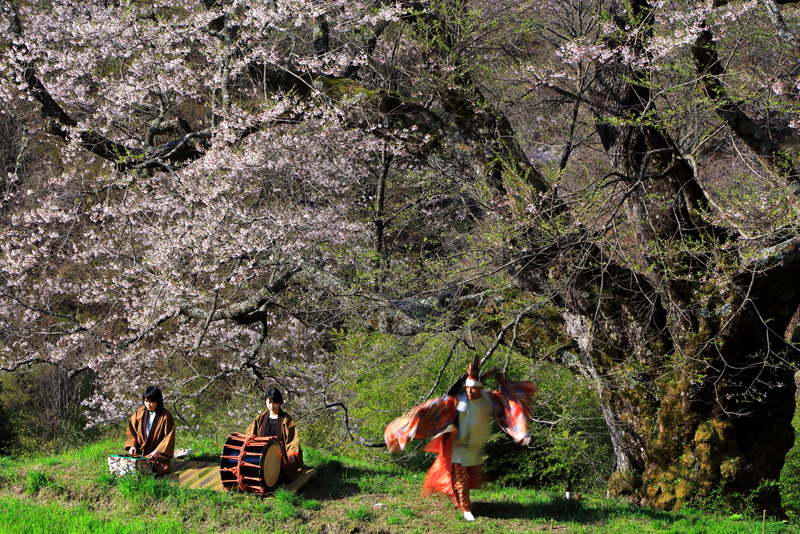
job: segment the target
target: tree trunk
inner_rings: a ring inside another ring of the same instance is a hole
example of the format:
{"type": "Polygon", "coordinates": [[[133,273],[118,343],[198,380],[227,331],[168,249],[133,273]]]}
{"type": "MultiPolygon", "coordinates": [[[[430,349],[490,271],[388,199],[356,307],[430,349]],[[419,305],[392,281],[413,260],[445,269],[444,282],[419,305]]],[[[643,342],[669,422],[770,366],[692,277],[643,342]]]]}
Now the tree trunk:
{"type": "MultiPolygon", "coordinates": [[[[564,317],[568,336],[575,338],[575,323],[592,332],[581,345],[580,372],[594,378],[609,426],[616,457],[616,470],[609,483],[610,494],[638,496],[640,503],[673,510],[720,487],[724,494],[746,497],[758,489],[757,505],[775,515],[782,514],[777,488],[761,485],[778,479],[785,455],[793,443],[794,378],[788,363],[800,356],[783,338],[800,298],[795,289],[799,266],[795,244],[787,244],[779,262],[773,254],[763,265],[745,265],[737,252],[715,254],[737,239],[730,231],[713,228],[700,214],[709,203],[689,164],[659,124],[658,112],[645,84],[637,85],[642,75],[622,60],[599,66],[593,97],[597,113],[597,130],[607,154],[620,175],[630,181],[631,193],[626,198],[626,211],[638,245],[633,263],[648,266],[637,273],[607,267],[611,262],[600,253],[593,254],[594,264],[607,266],[602,270],[588,266],[577,285],[584,291],[564,297],[570,309],[564,317]],[[701,242],[715,253],[698,251],[701,242]]],[[[636,1],[617,7],[615,21],[624,32],[627,20],[647,20],[648,4],[636,1]]],[[[715,56],[699,65],[715,64],[715,56]]]]}
{"type": "Polygon", "coordinates": [[[693,331],[677,340],[665,326],[673,321],[658,298],[652,305],[630,286],[621,285],[622,276],[605,273],[600,292],[601,273],[593,273],[599,299],[571,297],[577,311],[564,313],[565,335],[578,341],[581,354],[576,368],[596,385],[610,431],[617,467],[609,482],[609,494],[635,497],[640,503],[662,509],[676,509],[720,487],[724,495],[745,497],[759,489],[755,504],[773,515],[782,515],[778,488],[763,484],[778,480],[786,453],[793,444],[794,384],[793,370],[782,363],[800,356],[782,337],[800,300],[791,280],[800,275],[797,264],[762,274],[750,289],[755,294],[764,295],[757,300],[745,300],[746,280],[725,289],[722,297],[718,287],[708,287],[696,299],[709,298],[695,314],[688,303],[674,303],[669,307],[689,315],[693,331]],[[596,315],[585,310],[599,310],[596,315]]]}

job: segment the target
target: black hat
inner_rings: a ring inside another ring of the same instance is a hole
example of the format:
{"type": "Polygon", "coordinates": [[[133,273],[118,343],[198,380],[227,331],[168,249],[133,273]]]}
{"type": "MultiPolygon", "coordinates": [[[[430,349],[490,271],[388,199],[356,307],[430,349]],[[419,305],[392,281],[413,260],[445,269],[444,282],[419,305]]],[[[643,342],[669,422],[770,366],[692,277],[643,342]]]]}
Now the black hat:
{"type": "Polygon", "coordinates": [[[467,379],[468,374],[465,374],[460,377],[456,381],[449,389],[446,394],[449,396],[454,396],[458,394],[464,387],[467,379]]]}
{"type": "Polygon", "coordinates": [[[280,391],[275,388],[271,388],[266,392],[265,400],[271,400],[276,403],[283,404],[283,397],[280,391]]]}

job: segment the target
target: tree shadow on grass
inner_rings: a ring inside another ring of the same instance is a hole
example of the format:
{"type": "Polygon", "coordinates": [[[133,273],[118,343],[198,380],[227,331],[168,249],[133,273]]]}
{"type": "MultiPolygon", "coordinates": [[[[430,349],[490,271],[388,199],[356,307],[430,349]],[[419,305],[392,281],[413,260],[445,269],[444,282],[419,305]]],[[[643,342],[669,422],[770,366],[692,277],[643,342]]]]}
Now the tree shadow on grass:
{"type": "Polygon", "coordinates": [[[403,475],[394,471],[377,469],[366,469],[345,465],[335,460],[326,462],[322,465],[310,465],[318,471],[300,491],[308,498],[331,500],[344,499],[357,494],[370,493],[381,493],[388,492],[394,485],[402,484],[403,475]]]}
{"type": "MultiPolygon", "coordinates": [[[[318,462],[309,463],[305,466],[315,469],[316,473],[299,491],[306,499],[333,500],[344,499],[360,493],[376,493],[383,492],[387,483],[391,484],[397,481],[402,481],[403,475],[395,471],[376,469],[366,469],[345,465],[337,459],[326,459],[318,462]]],[[[220,464],[220,455],[202,454],[194,454],[185,460],[220,464]]]]}
{"type": "Polygon", "coordinates": [[[358,484],[354,481],[356,477],[363,476],[363,473],[356,473],[362,470],[347,468],[342,465],[338,461],[333,463],[315,468],[317,472],[301,490],[305,497],[315,499],[343,499],[359,493],[361,491],[358,484]]]}
{"type": "Polygon", "coordinates": [[[620,503],[615,503],[606,501],[595,503],[584,501],[574,501],[561,498],[552,498],[534,502],[521,503],[507,502],[483,502],[475,500],[475,507],[481,516],[497,519],[528,519],[541,518],[562,523],[567,522],[586,524],[605,522],[613,518],[626,517],[649,520],[658,520],[669,526],[678,521],[685,521],[693,522],[699,519],[679,513],[658,511],[652,509],[635,507],[620,503]]]}

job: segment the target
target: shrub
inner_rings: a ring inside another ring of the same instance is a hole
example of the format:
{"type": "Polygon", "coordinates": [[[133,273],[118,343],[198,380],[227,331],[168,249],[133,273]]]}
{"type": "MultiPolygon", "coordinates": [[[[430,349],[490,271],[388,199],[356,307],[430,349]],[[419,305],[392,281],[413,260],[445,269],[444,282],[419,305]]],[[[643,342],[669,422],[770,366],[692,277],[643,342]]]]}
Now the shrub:
{"type": "Polygon", "coordinates": [[[534,404],[534,422],[530,426],[531,443],[527,448],[514,444],[503,432],[497,432],[487,446],[487,458],[485,467],[491,478],[506,484],[531,484],[562,487],[570,477],[575,487],[586,489],[604,487],[611,473],[614,458],[609,435],[595,390],[569,372],[559,366],[548,364],[537,368],[530,378],[539,387],[534,404]]]}
{"type": "Polygon", "coordinates": [[[762,511],[757,505],[761,492],[770,491],[777,483],[773,481],[765,481],[760,484],[758,488],[748,494],[744,494],[732,491],[724,483],[713,490],[705,497],[695,499],[692,504],[701,511],[710,514],[729,518],[734,520],[741,519],[757,520],[761,517],[762,511]]]}
{"type": "Polygon", "coordinates": [[[51,450],[89,441],[97,437],[99,430],[86,428],[87,421],[81,403],[90,395],[93,385],[93,374],[81,373],[74,377],[69,377],[67,371],[51,366],[42,367],[24,375],[9,374],[0,376],[0,443],[0,454],[19,455],[27,453],[39,453],[43,444],[51,450]]]}
{"type": "MultiPolygon", "coordinates": [[[[12,446],[15,440],[16,436],[9,413],[2,402],[0,402],[0,457],[10,455],[12,450],[12,446]]],[[[2,397],[2,383],[0,383],[0,400],[2,397]]]]}

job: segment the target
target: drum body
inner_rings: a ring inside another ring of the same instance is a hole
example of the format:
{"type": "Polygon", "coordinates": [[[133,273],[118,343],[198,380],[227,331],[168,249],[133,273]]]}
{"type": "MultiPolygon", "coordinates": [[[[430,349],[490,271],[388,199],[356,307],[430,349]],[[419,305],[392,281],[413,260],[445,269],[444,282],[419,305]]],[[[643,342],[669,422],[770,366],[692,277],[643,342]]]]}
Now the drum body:
{"type": "Polygon", "coordinates": [[[275,437],[262,437],[233,433],[227,439],[220,458],[220,477],[223,485],[228,491],[236,489],[251,493],[264,494],[272,491],[277,482],[281,469],[281,456],[280,447],[275,437]]]}
{"type": "Polygon", "coordinates": [[[123,476],[134,473],[140,473],[146,475],[150,475],[155,474],[154,461],[150,458],[142,456],[120,455],[110,455],[108,458],[109,469],[112,475],[119,476],[123,476]]]}

